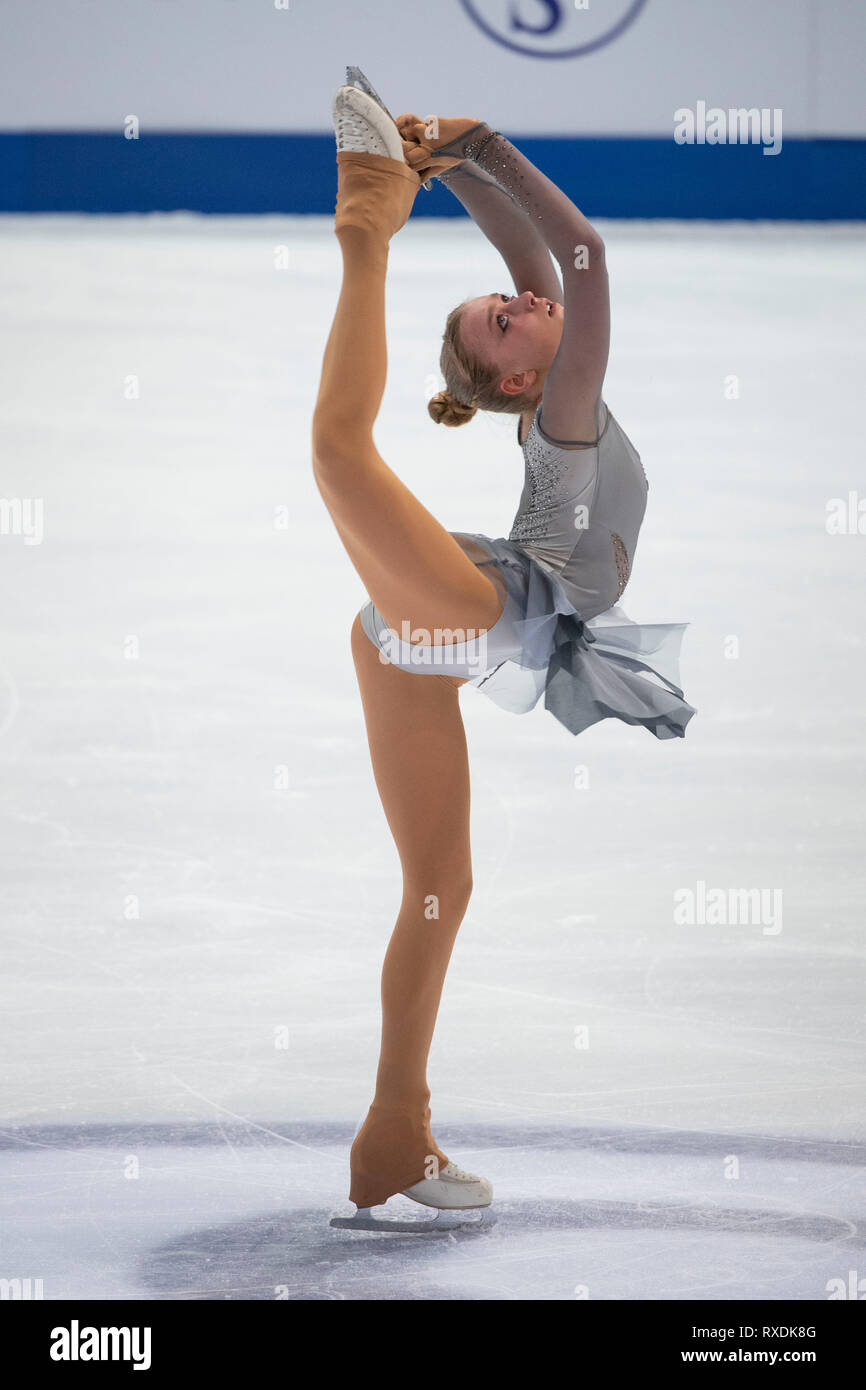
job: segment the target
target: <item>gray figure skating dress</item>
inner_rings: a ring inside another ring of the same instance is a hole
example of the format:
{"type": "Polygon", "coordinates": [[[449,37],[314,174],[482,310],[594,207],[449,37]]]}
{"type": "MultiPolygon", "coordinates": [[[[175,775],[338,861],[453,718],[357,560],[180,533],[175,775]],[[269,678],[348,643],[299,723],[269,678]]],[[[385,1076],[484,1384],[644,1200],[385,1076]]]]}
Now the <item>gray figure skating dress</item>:
{"type": "Polygon", "coordinates": [[[525,460],[525,485],[508,539],[468,533],[451,533],[476,565],[493,567],[491,577],[505,598],[501,618],[485,633],[452,634],[464,640],[425,645],[392,631],[371,602],[360,611],[363,630],[390,663],[412,673],[448,675],[465,679],[502,707],[517,713],[527,712],[544,696],[544,705],[574,735],[606,717],[645,727],[659,739],[681,737],[695,710],[684,699],[679,684],[679,649],[686,624],[635,624],[616,606],[629,580],[647,500],[647,480],[637,451],[602,401],[596,441],[588,445],[553,440],[543,429],[543,405],[536,413],[525,440],[518,438],[525,460]]]}

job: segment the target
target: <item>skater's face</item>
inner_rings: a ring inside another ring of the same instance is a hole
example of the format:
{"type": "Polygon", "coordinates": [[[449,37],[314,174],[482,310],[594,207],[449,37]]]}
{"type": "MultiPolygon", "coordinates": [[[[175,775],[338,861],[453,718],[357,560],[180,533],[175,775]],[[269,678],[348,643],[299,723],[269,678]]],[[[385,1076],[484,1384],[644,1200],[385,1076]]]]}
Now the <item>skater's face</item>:
{"type": "Polygon", "coordinates": [[[499,293],[482,296],[465,303],[460,324],[460,337],[466,350],[502,373],[500,388],[507,394],[519,394],[530,388],[551,365],[559,345],[563,327],[563,306],[526,291],[518,296],[499,293]]]}

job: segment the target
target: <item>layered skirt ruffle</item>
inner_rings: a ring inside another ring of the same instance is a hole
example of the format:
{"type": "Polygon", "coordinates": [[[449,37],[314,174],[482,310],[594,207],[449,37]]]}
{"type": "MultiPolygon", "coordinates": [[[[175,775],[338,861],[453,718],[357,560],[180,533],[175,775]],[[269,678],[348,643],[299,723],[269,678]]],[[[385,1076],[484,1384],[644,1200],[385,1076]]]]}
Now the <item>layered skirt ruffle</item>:
{"type": "Polygon", "coordinates": [[[644,727],[659,739],[681,738],[696,709],[687,703],[679,683],[680,646],[687,624],[636,624],[616,606],[585,621],[570,601],[559,579],[513,542],[469,533],[455,533],[455,538],[480,567],[494,563],[506,589],[503,614],[482,642],[452,644],[449,649],[395,640],[371,603],[360,613],[365,632],[393,664],[414,672],[431,671],[463,677],[500,707],[515,713],[529,712],[543,696],[544,706],[574,735],[608,717],[644,727]]]}
{"type": "Polygon", "coordinates": [[[504,578],[509,595],[517,602],[523,615],[510,621],[520,651],[470,682],[500,706],[518,714],[530,710],[544,695],[544,705],[574,736],[601,720],[614,717],[630,725],[642,725],[659,739],[682,737],[695,709],[686,702],[679,680],[680,647],[687,624],[636,624],[616,606],[585,622],[568,598],[560,581],[511,541],[475,536],[470,538],[488,550],[504,578]]]}

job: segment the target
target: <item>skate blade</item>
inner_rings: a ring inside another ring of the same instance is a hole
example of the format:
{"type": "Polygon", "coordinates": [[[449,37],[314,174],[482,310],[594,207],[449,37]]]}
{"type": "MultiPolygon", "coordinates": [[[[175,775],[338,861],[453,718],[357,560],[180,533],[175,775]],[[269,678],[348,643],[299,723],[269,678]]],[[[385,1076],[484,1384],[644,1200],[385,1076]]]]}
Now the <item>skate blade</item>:
{"type": "MultiPolygon", "coordinates": [[[[360,68],[353,65],[347,65],[346,72],[346,85],[356,87],[372,98],[389,117],[394,122],[394,117],[360,68]]],[[[426,192],[432,190],[432,180],[428,179],[422,185],[426,192]]]]}
{"type": "Polygon", "coordinates": [[[401,1219],[374,1216],[371,1209],[359,1209],[352,1217],[333,1217],[329,1223],[331,1227],[339,1229],[360,1230],[400,1234],[445,1233],[458,1229],[477,1229],[494,1225],[495,1217],[485,1208],[477,1209],[440,1209],[434,1218],[401,1219]]]}
{"type": "Polygon", "coordinates": [[[356,66],[346,66],[346,85],[355,86],[376,101],[391,119],[395,119],[390,112],[360,68],[356,66]]]}

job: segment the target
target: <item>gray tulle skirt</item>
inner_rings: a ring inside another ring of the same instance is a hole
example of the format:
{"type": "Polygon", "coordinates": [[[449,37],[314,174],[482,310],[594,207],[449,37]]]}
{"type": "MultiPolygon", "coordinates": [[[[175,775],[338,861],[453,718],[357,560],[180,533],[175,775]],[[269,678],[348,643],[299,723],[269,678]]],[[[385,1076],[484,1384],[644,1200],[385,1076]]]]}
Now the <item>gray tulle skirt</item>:
{"type": "Polygon", "coordinates": [[[410,672],[448,675],[465,679],[501,707],[517,714],[533,709],[543,694],[545,707],[574,735],[608,717],[643,726],[660,739],[682,737],[695,709],[686,702],[679,684],[680,645],[687,624],[636,624],[616,606],[585,621],[568,598],[560,581],[512,541],[466,533],[453,534],[478,566],[494,565],[505,604],[500,619],[485,633],[452,631],[425,642],[424,633],[391,631],[371,602],[359,613],[364,631],[388,662],[410,672]]]}

